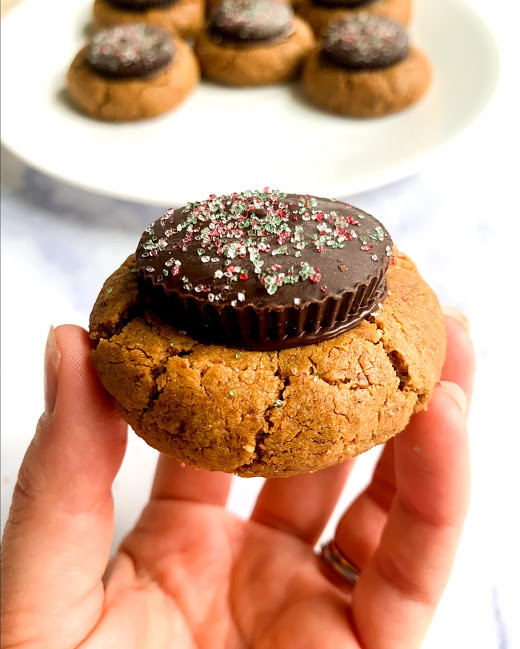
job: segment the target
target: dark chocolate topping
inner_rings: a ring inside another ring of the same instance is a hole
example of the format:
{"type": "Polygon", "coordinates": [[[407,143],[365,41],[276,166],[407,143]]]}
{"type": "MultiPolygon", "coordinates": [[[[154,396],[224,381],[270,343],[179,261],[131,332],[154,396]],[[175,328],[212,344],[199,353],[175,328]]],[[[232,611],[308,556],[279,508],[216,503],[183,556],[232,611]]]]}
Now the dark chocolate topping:
{"type": "Polygon", "coordinates": [[[280,0],[224,0],[210,11],[209,18],[209,30],[214,38],[237,43],[250,42],[268,42],[289,36],[294,31],[293,22],[294,12],[289,4],[280,0]]]}
{"type": "Polygon", "coordinates": [[[356,9],[363,6],[372,4],[378,0],[314,0],[315,4],[321,5],[327,7],[341,8],[350,9],[356,9]]]}
{"type": "Polygon", "coordinates": [[[406,29],[401,25],[392,19],[381,16],[368,14],[360,14],[351,17],[335,21],[329,24],[324,34],[323,53],[328,60],[347,69],[362,69],[367,70],[385,68],[393,65],[405,59],[408,54],[409,47],[406,29]]]}
{"type": "Polygon", "coordinates": [[[174,4],[178,0],[108,0],[109,4],[110,4],[117,8],[135,12],[142,11],[146,11],[150,9],[166,8],[174,4]]]}
{"type": "Polygon", "coordinates": [[[392,241],[377,219],[359,209],[335,200],[265,190],[218,197],[211,195],[208,200],[169,211],[143,233],[136,254],[143,292],[149,296],[153,308],[172,324],[207,342],[251,349],[279,349],[326,340],[359,324],[367,315],[376,310],[386,294],[385,274],[392,255],[392,241]]]}
{"type": "Polygon", "coordinates": [[[110,78],[134,78],[154,76],[167,67],[175,57],[175,50],[173,42],[169,34],[163,29],[153,26],[140,23],[118,25],[97,31],[94,35],[88,47],[87,60],[97,73],[110,78]]]}

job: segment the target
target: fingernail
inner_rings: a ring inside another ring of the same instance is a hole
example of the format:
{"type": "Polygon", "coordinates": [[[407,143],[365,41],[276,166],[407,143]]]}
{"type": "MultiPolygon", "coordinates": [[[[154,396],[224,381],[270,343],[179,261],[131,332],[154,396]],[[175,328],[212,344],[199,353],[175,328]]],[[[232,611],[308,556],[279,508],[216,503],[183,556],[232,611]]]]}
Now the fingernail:
{"type": "Polygon", "coordinates": [[[469,321],[465,314],[457,308],[452,306],[443,306],[442,310],[444,314],[451,317],[455,319],[469,332],[470,326],[469,321]]]}
{"type": "Polygon", "coordinates": [[[466,413],[467,407],[467,399],[465,393],[461,387],[457,384],[453,382],[447,381],[440,381],[437,385],[444,391],[448,393],[458,404],[463,415],[467,414],[466,413]]]}
{"type": "Polygon", "coordinates": [[[45,346],[44,367],[44,392],[45,414],[51,415],[54,411],[56,400],[59,372],[61,360],[61,356],[56,344],[55,331],[55,327],[51,325],[45,346]]]}

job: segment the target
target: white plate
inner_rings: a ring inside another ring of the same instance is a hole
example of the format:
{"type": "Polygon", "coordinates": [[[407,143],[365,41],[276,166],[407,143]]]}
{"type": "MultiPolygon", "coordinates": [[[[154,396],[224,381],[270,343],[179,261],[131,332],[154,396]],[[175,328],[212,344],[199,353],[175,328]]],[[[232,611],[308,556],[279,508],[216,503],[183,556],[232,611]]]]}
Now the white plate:
{"type": "Polygon", "coordinates": [[[166,206],[202,198],[209,193],[223,193],[266,186],[330,196],[346,196],[396,180],[420,169],[428,156],[455,137],[476,118],[491,97],[498,75],[498,48],[485,22],[462,0],[417,0],[412,35],[414,42],[426,51],[433,63],[435,81],[423,101],[399,114],[372,120],[356,120],[328,115],[306,103],[300,95],[297,83],[257,89],[230,89],[203,82],[183,105],[165,116],[139,123],[107,124],[82,116],[67,103],[64,82],[67,66],[84,41],[92,0],[26,0],[4,20],[2,31],[2,142],[27,163],[48,174],[81,187],[122,198],[166,206]]]}

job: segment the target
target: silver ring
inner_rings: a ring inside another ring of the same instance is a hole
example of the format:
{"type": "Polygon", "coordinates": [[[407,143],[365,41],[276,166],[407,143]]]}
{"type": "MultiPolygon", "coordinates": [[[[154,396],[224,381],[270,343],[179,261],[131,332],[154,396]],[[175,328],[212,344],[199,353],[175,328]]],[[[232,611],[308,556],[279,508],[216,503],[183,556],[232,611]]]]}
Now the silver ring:
{"type": "Polygon", "coordinates": [[[332,567],[336,573],[353,585],[357,582],[360,574],[360,569],[342,554],[334,540],[331,540],[323,545],[320,551],[320,555],[327,564],[332,567]]]}

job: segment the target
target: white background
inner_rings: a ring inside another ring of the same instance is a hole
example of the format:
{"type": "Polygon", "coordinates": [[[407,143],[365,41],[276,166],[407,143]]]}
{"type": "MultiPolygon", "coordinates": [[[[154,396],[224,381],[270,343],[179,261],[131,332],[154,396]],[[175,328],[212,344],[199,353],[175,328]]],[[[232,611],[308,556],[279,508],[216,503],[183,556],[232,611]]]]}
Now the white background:
{"type": "MultiPolygon", "coordinates": [[[[470,421],[473,480],[472,505],[452,577],[424,647],[455,649],[462,647],[507,649],[520,646],[518,581],[520,576],[519,485],[520,428],[518,409],[520,356],[516,339],[519,321],[518,263],[520,250],[518,84],[520,15],[515,2],[474,0],[472,4],[483,13],[497,36],[502,54],[501,78],[494,99],[480,120],[419,174],[379,189],[347,198],[383,221],[401,249],[411,255],[444,304],[458,305],[469,317],[478,357],[476,390],[470,421]]],[[[89,310],[103,281],[135,246],[141,230],[160,215],[157,208],[114,200],[59,183],[24,166],[10,154],[2,150],[2,524],[6,517],[16,473],[42,407],[42,354],[49,325],[70,322],[87,326],[89,310]]],[[[128,453],[115,484],[116,544],[138,516],[147,496],[157,454],[131,433],[128,453]]],[[[261,480],[235,479],[229,507],[246,515],[261,480]]],[[[364,483],[378,451],[362,456],[334,518],[364,483]]]]}

